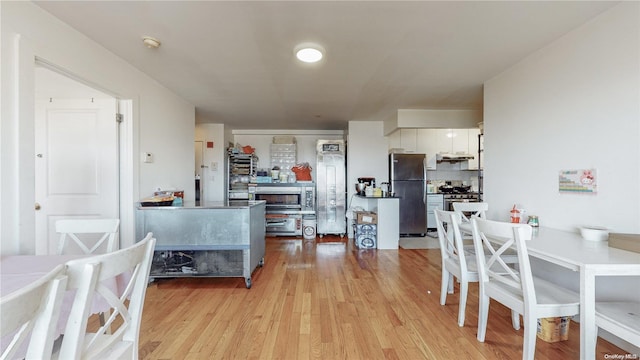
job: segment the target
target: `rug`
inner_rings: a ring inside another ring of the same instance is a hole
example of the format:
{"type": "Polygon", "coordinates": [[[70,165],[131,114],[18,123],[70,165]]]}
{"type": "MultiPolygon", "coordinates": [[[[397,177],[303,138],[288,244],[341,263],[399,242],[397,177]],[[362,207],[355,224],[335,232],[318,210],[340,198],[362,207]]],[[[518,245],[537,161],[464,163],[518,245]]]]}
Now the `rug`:
{"type": "Polygon", "coordinates": [[[426,236],[424,237],[401,237],[399,240],[399,247],[403,249],[438,249],[439,247],[438,239],[430,236],[426,236]]]}

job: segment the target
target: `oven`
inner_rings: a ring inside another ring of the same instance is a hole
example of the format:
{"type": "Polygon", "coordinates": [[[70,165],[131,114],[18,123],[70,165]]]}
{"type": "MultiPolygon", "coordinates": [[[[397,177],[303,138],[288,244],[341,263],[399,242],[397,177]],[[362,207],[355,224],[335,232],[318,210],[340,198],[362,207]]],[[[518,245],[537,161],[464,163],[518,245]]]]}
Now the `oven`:
{"type": "Polygon", "coordinates": [[[303,215],[315,215],[315,184],[311,183],[289,183],[287,184],[259,184],[249,187],[250,198],[257,200],[264,200],[266,203],[266,236],[302,236],[302,219],[303,215]]]}
{"type": "Polygon", "coordinates": [[[478,202],[479,198],[478,193],[444,193],[444,210],[449,211],[454,211],[453,207],[453,203],[458,202],[478,202]]]}
{"type": "Polygon", "coordinates": [[[298,184],[288,184],[285,186],[274,184],[276,186],[270,186],[267,184],[259,184],[249,191],[254,192],[253,199],[258,200],[264,200],[266,203],[266,212],[297,211],[306,213],[315,213],[315,186],[308,184],[299,184],[301,186],[293,186],[298,184]]]}
{"type": "Polygon", "coordinates": [[[272,212],[265,215],[266,233],[267,236],[302,236],[302,215],[298,213],[276,212],[272,212]]]}

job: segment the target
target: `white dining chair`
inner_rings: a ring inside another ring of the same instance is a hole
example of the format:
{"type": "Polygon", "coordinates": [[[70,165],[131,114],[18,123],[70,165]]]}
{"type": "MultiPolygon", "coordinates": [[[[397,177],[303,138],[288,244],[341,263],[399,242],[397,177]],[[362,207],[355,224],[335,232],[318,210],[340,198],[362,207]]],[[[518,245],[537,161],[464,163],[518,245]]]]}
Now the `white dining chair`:
{"type": "Polygon", "coordinates": [[[573,316],[579,313],[579,298],[577,294],[545,280],[533,277],[529,260],[526,244],[532,237],[532,227],[526,224],[515,224],[488,220],[477,217],[471,217],[473,238],[478,267],[479,279],[479,310],[477,339],[484,343],[486,332],[490,299],[498,301],[516,313],[522,314],[524,325],[523,359],[534,359],[536,341],[537,323],[538,318],[573,316]],[[505,262],[501,255],[509,249],[514,250],[518,259],[517,268],[514,264],[505,262]]]}
{"type": "Polygon", "coordinates": [[[118,243],[119,219],[62,219],[55,222],[56,232],[60,235],[57,252],[59,254],[77,253],[78,248],[85,254],[91,254],[109,252],[114,251],[118,249],[118,243]],[[74,244],[76,248],[72,247],[71,244],[74,244]]]}
{"type": "Polygon", "coordinates": [[[454,277],[458,279],[460,288],[458,319],[458,324],[460,327],[464,326],[466,303],[468,292],[468,286],[469,282],[478,282],[478,274],[476,270],[475,258],[466,256],[459,227],[461,220],[460,214],[450,211],[446,211],[435,209],[435,218],[441,254],[442,270],[442,275],[440,299],[440,305],[446,305],[447,294],[452,294],[454,291],[454,277]]]}
{"type": "Polygon", "coordinates": [[[113,252],[70,261],[66,265],[71,290],[83,285],[74,280],[82,278],[79,274],[88,266],[95,266],[97,275],[92,278],[86,293],[78,289],[65,331],[58,358],[63,359],[138,359],[138,343],[141,319],[151,262],[156,241],[152,233],[148,233],[143,240],[130,247],[113,252]],[[93,299],[99,295],[106,301],[111,309],[109,319],[94,333],[87,333],[86,329],[93,299]],[[110,287],[105,283],[117,277],[129,280],[121,292],[110,287]],[[106,330],[111,329],[111,334],[106,330]]]}
{"type": "Polygon", "coordinates": [[[470,217],[478,217],[486,219],[486,212],[488,211],[489,207],[488,203],[484,202],[453,202],[452,204],[454,212],[458,213],[461,218],[461,222],[465,223],[470,221],[470,217]]]}
{"type": "Polygon", "coordinates": [[[32,283],[1,298],[0,303],[0,335],[3,336],[15,333],[8,345],[0,356],[1,360],[18,358],[35,359],[51,359],[53,344],[57,334],[56,327],[67,282],[64,265],[59,265],[44,276],[32,283]],[[18,353],[24,350],[23,345],[27,339],[26,356],[18,353]]]}

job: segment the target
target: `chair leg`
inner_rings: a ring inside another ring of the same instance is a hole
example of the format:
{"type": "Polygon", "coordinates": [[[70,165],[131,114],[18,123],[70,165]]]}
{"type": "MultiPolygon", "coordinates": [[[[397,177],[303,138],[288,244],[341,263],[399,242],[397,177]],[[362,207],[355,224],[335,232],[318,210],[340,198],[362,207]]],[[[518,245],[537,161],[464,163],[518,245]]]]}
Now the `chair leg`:
{"type": "Polygon", "coordinates": [[[532,360],[534,359],[536,343],[537,323],[536,317],[524,315],[524,333],[523,356],[523,360],[532,360]]]}
{"type": "Polygon", "coordinates": [[[449,279],[451,276],[449,272],[445,269],[443,267],[442,273],[442,277],[440,302],[441,306],[446,304],[446,300],[448,289],[449,279]]]}
{"type": "Polygon", "coordinates": [[[466,303],[468,291],[468,281],[465,279],[460,281],[460,288],[459,307],[458,324],[461,328],[462,327],[464,326],[466,306],[466,303]]]}
{"type": "Polygon", "coordinates": [[[479,303],[478,326],[478,330],[477,337],[478,341],[483,342],[485,339],[487,323],[488,319],[489,305],[490,300],[488,296],[481,295],[479,297],[479,303]]]}
{"type": "Polygon", "coordinates": [[[511,310],[512,324],[512,325],[515,330],[519,330],[520,328],[520,314],[517,312],[513,310],[511,310]]]}

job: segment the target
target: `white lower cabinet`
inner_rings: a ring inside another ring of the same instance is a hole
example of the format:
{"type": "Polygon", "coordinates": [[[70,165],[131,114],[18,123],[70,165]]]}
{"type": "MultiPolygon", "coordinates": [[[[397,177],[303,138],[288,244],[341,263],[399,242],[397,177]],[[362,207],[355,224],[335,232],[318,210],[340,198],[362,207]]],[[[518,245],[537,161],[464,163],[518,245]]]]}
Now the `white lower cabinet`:
{"type": "Polygon", "coordinates": [[[444,210],[444,198],[443,194],[427,194],[427,228],[432,229],[436,228],[436,222],[434,210],[437,209],[444,210]]]}

